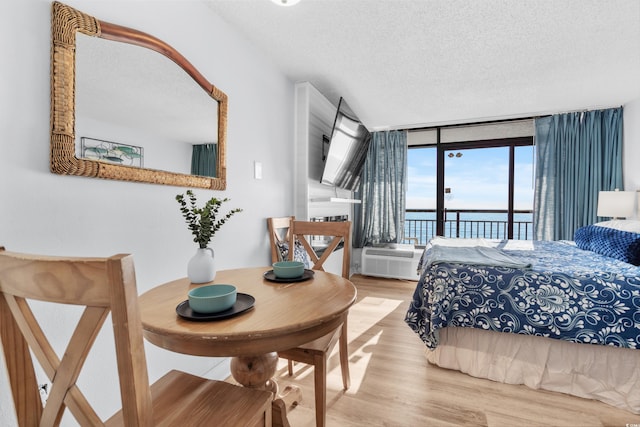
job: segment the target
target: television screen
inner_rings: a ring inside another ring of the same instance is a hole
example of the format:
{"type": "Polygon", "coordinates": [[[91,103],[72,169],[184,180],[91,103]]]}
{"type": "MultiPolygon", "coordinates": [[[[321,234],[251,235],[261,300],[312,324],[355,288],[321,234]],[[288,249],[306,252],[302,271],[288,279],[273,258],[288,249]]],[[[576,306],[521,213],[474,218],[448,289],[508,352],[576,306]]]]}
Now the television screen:
{"type": "Polygon", "coordinates": [[[360,174],[365,161],[371,137],[369,132],[351,110],[343,98],[340,98],[327,152],[321,179],[321,183],[353,191],[357,189],[360,179],[360,174]]]}

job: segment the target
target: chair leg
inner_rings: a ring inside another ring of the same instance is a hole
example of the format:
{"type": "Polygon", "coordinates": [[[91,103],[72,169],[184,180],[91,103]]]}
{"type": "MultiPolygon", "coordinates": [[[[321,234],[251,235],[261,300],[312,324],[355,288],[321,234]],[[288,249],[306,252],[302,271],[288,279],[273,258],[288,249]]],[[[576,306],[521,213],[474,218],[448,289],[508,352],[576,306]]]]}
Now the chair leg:
{"type": "Polygon", "coordinates": [[[288,359],[288,374],[289,376],[293,376],[293,361],[290,359],[288,359]]]}
{"type": "Polygon", "coordinates": [[[316,427],[325,427],[326,417],[326,379],[327,353],[322,353],[324,354],[314,356],[314,380],[315,398],[316,420],[316,427]]]}
{"type": "Polygon", "coordinates": [[[349,357],[348,349],[347,326],[346,318],[342,326],[341,334],[339,340],[339,350],[340,362],[342,377],[343,385],[343,389],[346,390],[350,387],[349,357]]]}

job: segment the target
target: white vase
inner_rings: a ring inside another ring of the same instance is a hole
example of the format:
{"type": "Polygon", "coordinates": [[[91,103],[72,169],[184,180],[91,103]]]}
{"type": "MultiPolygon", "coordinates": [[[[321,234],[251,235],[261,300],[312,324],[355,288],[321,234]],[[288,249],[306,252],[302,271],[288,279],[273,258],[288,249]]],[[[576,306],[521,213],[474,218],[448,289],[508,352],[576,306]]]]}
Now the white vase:
{"type": "Polygon", "coordinates": [[[192,283],[204,283],[213,281],[216,274],[214,255],[213,249],[209,248],[198,248],[196,253],[190,260],[187,267],[187,275],[191,282],[192,283]]]}

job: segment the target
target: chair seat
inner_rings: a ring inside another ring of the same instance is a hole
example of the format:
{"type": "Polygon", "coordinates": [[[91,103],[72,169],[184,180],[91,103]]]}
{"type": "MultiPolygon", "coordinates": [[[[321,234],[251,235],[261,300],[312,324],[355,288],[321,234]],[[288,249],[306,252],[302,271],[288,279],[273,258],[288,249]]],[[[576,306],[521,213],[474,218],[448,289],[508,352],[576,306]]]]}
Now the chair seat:
{"type": "MultiPolygon", "coordinates": [[[[271,392],[248,389],[221,381],[210,380],[179,371],[173,370],[162,377],[151,386],[154,419],[152,426],[167,426],[197,427],[210,425],[221,426],[262,426],[268,424],[267,420],[271,420],[271,407],[273,396],[271,392]],[[216,418],[211,418],[214,413],[216,418]]],[[[118,412],[104,424],[108,426],[123,426],[122,413],[118,412]]]]}
{"type": "Polygon", "coordinates": [[[279,356],[284,358],[288,358],[285,354],[297,354],[301,351],[310,353],[313,352],[321,352],[325,353],[332,349],[335,344],[339,338],[341,330],[339,328],[334,331],[315,340],[304,344],[292,349],[278,352],[279,356]]]}

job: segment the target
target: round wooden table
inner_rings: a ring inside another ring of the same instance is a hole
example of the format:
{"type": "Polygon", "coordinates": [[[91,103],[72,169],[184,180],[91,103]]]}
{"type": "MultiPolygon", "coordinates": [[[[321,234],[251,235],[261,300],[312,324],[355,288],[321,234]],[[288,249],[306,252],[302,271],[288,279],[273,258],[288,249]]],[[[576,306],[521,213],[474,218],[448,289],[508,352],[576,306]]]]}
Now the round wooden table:
{"type": "MultiPolygon", "coordinates": [[[[272,267],[260,267],[218,271],[213,284],[234,284],[239,293],[249,294],[255,298],[254,308],[233,317],[210,321],[194,321],[181,318],[176,312],[177,305],[186,300],[189,289],[207,284],[192,285],[186,277],[161,285],[146,292],[139,297],[140,312],[145,338],[155,345],[176,352],[193,355],[219,357],[232,357],[231,368],[234,378],[245,386],[272,389],[277,395],[277,387],[271,379],[276,371],[277,351],[290,349],[314,340],[338,328],[345,320],[349,309],[356,299],[356,288],[351,282],[337,275],[315,270],[312,279],[290,283],[271,282],[263,277],[272,267]]],[[[274,405],[274,425],[288,425],[285,412],[280,420],[276,413],[285,409],[283,401],[277,401],[274,405]]]]}

